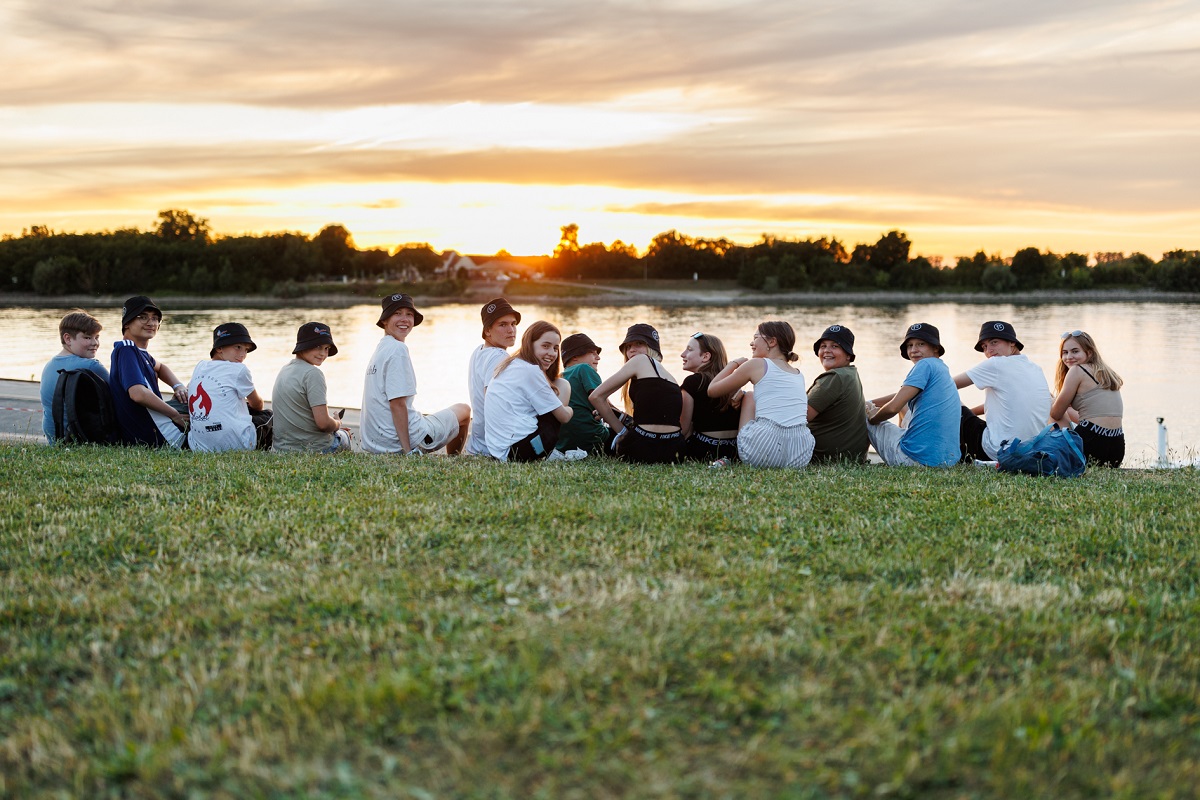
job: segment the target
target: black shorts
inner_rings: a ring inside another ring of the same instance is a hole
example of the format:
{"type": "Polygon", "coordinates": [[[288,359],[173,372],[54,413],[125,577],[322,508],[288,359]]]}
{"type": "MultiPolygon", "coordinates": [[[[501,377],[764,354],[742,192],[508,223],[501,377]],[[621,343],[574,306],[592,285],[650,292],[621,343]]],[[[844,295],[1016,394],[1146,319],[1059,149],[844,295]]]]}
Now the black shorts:
{"type": "Polygon", "coordinates": [[[627,428],[617,445],[617,455],[624,460],[636,463],[675,463],[681,459],[683,448],[682,432],[658,433],[647,431],[637,426],[627,428]]]}
{"type": "Polygon", "coordinates": [[[969,462],[973,460],[988,461],[992,459],[983,448],[982,437],[987,425],[986,421],[975,415],[967,406],[961,406],[960,437],[961,462],[969,462]]]}
{"type": "Polygon", "coordinates": [[[1117,468],[1121,466],[1125,455],[1125,438],[1122,429],[1111,429],[1103,428],[1087,421],[1083,421],[1076,426],[1075,430],[1080,436],[1083,442],[1084,452],[1087,461],[1096,465],[1117,468]]]}
{"type": "Polygon", "coordinates": [[[737,442],[736,437],[729,439],[718,439],[699,433],[694,433],[686,442],[684,448],[684,457],[689,460],[710,463],[720,458],[726,458],[734,462],[738,461],[737,442]]]}

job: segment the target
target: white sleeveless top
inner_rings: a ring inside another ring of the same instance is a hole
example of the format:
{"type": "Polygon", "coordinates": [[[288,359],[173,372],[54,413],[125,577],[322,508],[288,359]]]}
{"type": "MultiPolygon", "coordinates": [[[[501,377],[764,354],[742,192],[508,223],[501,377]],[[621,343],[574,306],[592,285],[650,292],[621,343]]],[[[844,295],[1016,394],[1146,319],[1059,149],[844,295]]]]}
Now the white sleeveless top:
{"type": "Polygon", "coordinates": [[[802,373],[790,374],[779,367],[770,359],[764,359],[766,370],[764,375],[754,387],[755,413],[756,418],[767,419],[781,426],[788,427],[800,424],[807,424],[807,403],[806,382],[802,373]]]}

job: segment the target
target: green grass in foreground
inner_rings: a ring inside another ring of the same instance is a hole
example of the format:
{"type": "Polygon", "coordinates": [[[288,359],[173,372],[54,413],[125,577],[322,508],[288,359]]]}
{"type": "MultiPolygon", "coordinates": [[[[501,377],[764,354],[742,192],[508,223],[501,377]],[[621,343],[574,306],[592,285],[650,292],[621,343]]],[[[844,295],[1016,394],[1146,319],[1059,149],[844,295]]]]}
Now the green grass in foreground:
{"type": "Polygon", "coordinates": [[[1129,473],[1098,470],[1076,481],[1014,477],[964,467],[946,472],[861,467],[788,472],[633,467],[605,462],[526,466],[441,458],[209,456],[131,451],[2,446],[0,458],[0,796],[461,797],[1194,796],[1200,781],[1200,494],[1195,471],[1129,473]]]}

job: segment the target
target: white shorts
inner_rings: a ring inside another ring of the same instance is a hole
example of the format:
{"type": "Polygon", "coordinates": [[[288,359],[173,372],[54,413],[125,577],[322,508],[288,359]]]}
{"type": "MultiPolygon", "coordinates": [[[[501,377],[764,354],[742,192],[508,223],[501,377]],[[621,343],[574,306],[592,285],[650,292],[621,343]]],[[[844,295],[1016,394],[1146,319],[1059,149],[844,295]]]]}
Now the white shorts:
{"type": "Polygon", "coordinates": [[[809,464],[815,447],[815,439],[805,423],[785,427],[766,418],[755,418],[742,427],[737,437],[738,455],[742,462],[755,467],[779,467],[802,468],[809,464]]]}
{"type": "Polygon", "coordinates": [[[921,466],[907,454],[900,448],[900,442],[906,431],[889,421],[885,421],[876,425],[868,424],[867,429],[869,440],[879,456],[887,466],[921,466]]]}
{"type": "Polygon", "coordinates": [[[446,446],[449,441],[459,434],[459,424],[457,415],[453,408],[446,408],[432,414],[423,414],[421,423],[417,430],[410,429],[409,434],[412,445],[427,453],[436,451],[446,446]]]}

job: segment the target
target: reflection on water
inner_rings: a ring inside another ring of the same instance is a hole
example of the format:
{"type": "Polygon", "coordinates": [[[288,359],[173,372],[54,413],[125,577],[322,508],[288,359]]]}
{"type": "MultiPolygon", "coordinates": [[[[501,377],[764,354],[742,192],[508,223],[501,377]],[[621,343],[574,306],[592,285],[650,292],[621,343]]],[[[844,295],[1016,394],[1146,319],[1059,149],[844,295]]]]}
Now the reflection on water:
{"type": "MultiPolygon", "coordinates": [[[[565,307],[517,304],[526,325],[540,318],[556,323],[565,335],[584,330],[603,348],[600,372],[607,375],[621,362],[617,348],[629,323],[650,322],[661,332],[666,366],[681,380],[678,355],[693,332],[704,331],[722,338],[731,357],[745,355],[757,321],[787,319],[798,332],[799,367],[810,381],[818,367],[810,346],[829,323],[849,326],[855,332],[857,363],[868,397],[890,393],[898,387],[910,364],[899,356],[899,343],[908,324],[919,320],[939,327],[951,373],[961,373],[982,357],[972,349],[982,321],[1001,318],[1013,322],[1028,354],[1052,380],[1061,331],[1083,329],[1095,335],[1106,359],[1124,378],[1125,421],[1130,465],[1151,463],[1157,440],[1156,416],[1166,417],[1172,448],[1194,459],[1200,450],[1200,421],[1196,417],[1200,377],[1190,366],[1200,362],[1200,315],[1195,304],[1146,303],[1017,305],[962,305],[947,303],[903,306],[736,306],[683,308],[650,306],[565,307]]],[[[297,328],[306,321],[328,322],[341,352],[324,363],[331,406],[360,407],[364,370],[382,332],[376,325],[378,305],[324,310],[248,309],[172,312],[166,303],[167,316],[150,350],[186,381],[198,361],[208,358],[212,329],[222,322],[236,320],[246,324],[259,348],[246,359],[261,393],[268,398],[278,369],[290,358],[297,328]]],[[[466,369],[470,351],[482,340],[478,305],[451,304],[424,308],[425,321],[407,337],[418,379],[417,409],[429,412],[468,399],[466,369]]],[[[0,334],[8,344],[0,378],[37,379],[46,360],[57,351],[57,323],[66,309],[0,308],[0,334]]],[[[119,335],[120,310],[90,309],[103,322],[101,361],[107,364],[112,340],[119,335]]],[[[982,401],[982,392],[968,387],[960,395],[971,406],[982,401]]]]}

